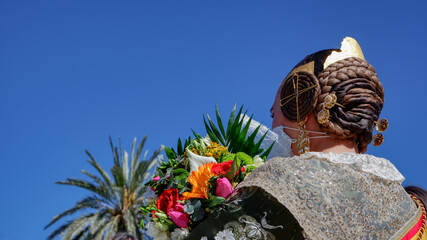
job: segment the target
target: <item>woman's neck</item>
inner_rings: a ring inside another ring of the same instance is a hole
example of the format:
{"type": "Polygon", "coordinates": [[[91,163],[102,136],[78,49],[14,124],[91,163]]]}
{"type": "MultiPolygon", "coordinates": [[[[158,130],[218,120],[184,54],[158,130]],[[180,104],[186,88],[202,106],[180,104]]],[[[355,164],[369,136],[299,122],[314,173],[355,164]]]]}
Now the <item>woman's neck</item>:
{"type": "Polygon", "coordinates": [[[310,149],[311,151],[328,153],[330,152],[337,153],[342,153],[346,152],[353,153],[358,153],[358,148],[357,144],[353,141],[348,139],[341,139],[327,138],[327,140],[324,138],[320,138],[318,139],[310,139],[310,149]]]}

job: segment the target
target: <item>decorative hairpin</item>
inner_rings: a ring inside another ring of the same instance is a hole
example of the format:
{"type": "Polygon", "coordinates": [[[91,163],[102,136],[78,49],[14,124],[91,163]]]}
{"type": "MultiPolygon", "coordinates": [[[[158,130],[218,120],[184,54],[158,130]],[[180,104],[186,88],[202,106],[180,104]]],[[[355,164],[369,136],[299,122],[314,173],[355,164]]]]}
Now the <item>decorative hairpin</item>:
{"type": "Polygon", "coordinates": [[[326,123],[330,116],[330,114],[329,109],[330,109],[336,105],[340,106],[340,107],[344,108],[344,106],[338,103],[337,102],[337,96],[333,93],[329,93],[325,98],[323,104],[324,107],[318,112],[317,116],[317,120],[319,124],[323,124],[326,123]]]}
{"type": "MultiPolygon", "coordinates": [[[[316,87],[314,84],[306,88],[299,90],[298,88],[299,76],[296,72],[292,77],[293,85],[294,89],[294,93],[287,96],[281,99],[280,100],[280,106],[282,107],[295,98],[298,98],[298,96],[316,87]]],[[[298,101],[296,101],[296,104],[298,104],[298,101]]],[[[298,110],[298,107],[297,108],[298,110]]]]}
{"type": "Polygon", "coordinates": [[[303,154],[310,151],[310,143],[309,136],[308,132],[305,127],[305,121],[302,121],[298,123],[298,128],[299,132],[298,137],[296,141],[299,154],[303,154]]]}
{"type": "Polygon", "coordinates": [[[310,86],[303,89],[299,89],[299,83],[300,79],[298,73],[294,73],[294,75],[292,75],[292,83],[294,89],[294,93],[287,96],[281,99],[280,100],[280,106],[282,107],[292,100],[295,99],[296,105],[296,110],[298,126],[299,134],[297,139],[296,140],[298,150],[299,154],[303,154],[310,151],[310,145],[309,134],[305,126],[306,119],[302,120],[300,119],[299,108],[298,103],[299,105],[299,99],[298,99],[301,94],[306,92],[318,86],[314,84],[310,86]]]}
{"type": "Polygon", "coordinates": [[[382,133],[383,132],[388,128],[389,124],[388,120],[384,118],[378,121],[374,122],[375,124],[375,129],[380,133],[375,134],[373,137],[372,141],[372,145],[376,147],[380,146],[384,141],[384,137],[382,133]]]}

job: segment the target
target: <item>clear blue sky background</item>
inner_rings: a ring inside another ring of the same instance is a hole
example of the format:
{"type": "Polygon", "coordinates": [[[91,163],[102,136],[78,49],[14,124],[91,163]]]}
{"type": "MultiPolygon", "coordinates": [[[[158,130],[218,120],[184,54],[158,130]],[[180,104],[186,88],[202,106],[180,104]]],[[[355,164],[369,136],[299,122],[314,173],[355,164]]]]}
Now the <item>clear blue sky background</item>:
{"type": "Polygon", "coordinates": [[[278,85],[291,68],[307,54],[326,48],[339,48],[342,37],[351,36],[358,40],[368,61],[375,67],[387,93],[382,116],[390,120],[390,128],[385,133],[385,142],[380,148],[369,148],[369,153],[390,159],[406,178],[405,185],[414,184],[427,188],[426,162],[427,108],[426,104],[427,6],[426,1],[350,1],[303,1],[291,4],[284,1],[22,1],[0,0],[0,154],[1,158],[0,177],[0,239],[43,239],[54,229],[42,230],[54,215],[70,207],[87,193],[82,190],[53,184],[68,177],[82,177],[81,169],[92,171],[83,150],[87,148],[106,169],[113,164],[108,142],[109,134],[116,140],[121,137],[125,147],[129,150],[133,138],[149,135],[147,148],[151,153],[162,144],[175,146],[177,138],[189,136],[191,128],[203,134],[202,114],[206,112],[213,114],[215,104],[219,105],[223,115],[228,114],[235,103],[242,104],[261,122],[270,125],[269,111],[278,85]]]}

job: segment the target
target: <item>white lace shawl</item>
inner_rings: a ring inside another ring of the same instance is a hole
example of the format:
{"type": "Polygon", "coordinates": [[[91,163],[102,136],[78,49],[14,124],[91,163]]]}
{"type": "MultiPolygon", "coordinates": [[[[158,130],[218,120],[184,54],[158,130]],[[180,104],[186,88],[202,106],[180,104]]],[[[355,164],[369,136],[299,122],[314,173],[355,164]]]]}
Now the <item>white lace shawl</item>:
{"type": "Polygon", "coordinates": [[[369,155],[346,153],[341,154],[309,152],[303,155],[290,158],[272,158],[252,172],[237,188],[252,187],[260,187],[273,196],[293,214],[303,229],[307,239],[388,239],[410,220],[418,209],[401,185],[404,178],[394,166],[388,160],[369,155]]]}

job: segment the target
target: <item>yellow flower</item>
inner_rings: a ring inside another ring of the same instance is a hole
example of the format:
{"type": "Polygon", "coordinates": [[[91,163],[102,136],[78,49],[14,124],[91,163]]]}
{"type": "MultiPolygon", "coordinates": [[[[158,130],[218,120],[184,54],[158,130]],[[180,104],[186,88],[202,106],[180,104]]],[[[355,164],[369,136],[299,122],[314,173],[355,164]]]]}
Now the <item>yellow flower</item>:
{"type": "Polygon", "coordinates": [[[188,180],[192,186],[193,187],[191,192],[184,192],[182,195],[182,200],[186,200],[194,198],[199,198],[208,199],[208,193],[209,189],[208,186],[208,182],[211,177],[215,176],[211,171],[212,166],[216,163],[212,162],[209,162],[211,163],[204,164],[198,168],[198,171],[193,171],[188,178],[188,180]]]}

